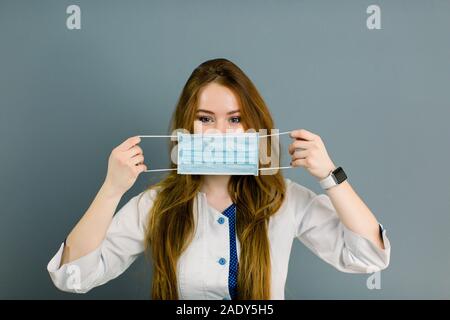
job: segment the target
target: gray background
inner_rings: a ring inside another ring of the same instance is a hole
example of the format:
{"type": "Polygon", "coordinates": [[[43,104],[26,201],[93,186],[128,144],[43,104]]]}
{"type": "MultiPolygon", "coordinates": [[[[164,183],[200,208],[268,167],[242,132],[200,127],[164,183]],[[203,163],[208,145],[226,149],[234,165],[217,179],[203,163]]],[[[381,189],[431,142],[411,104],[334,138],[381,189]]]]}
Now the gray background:
{"type": "MultiPolygon", "coordinates": [[[[335,298],[339,299],[450,298],[450,241],[449,126],[450,40],[450,1],[72,1],[0,1],[0,188],[1,206],[0,235],[0,298],[78,299],[83,298],[148,298],[150,293],[150,267],[143,256],[118,278],[84,295],[61,293],[53,286],[46,270],[46,265],[70,230],[86,210],[104,179],[110,150],[127,137],[138,134],[165,134],[172,111],[187,77],[198,64],[211,58],[226,57],[240,66],[255,83],[271,109],[278,129],[305,128],[321,135],[334,162],[345,167],[352,185],[386,227],[392,244],[391,266],[381,274],[381,290],[367,290],[366,276],[340,273],[316,257],[297,240],[293,248],[286,288],[286,299],[335,298]],[[367,30],[366,25],[366,7],[374,3],[381,5],[382,30],[367,30]],[[82,30],[66,29],[66,6],[79,4],[82,11],[82,30]]],[[[168,161],[167,152],[154,152],[166,147],[166,141],[144,141],[147,165],[166,168],[168,161]]],[[[316,181],[301,168],[284,172],[286,176],[317,192],[321,192],[316,181]]],[[[143,174],[122,200],[120,206],[147,186],[161,178],[161,174],[143,174]]]]}

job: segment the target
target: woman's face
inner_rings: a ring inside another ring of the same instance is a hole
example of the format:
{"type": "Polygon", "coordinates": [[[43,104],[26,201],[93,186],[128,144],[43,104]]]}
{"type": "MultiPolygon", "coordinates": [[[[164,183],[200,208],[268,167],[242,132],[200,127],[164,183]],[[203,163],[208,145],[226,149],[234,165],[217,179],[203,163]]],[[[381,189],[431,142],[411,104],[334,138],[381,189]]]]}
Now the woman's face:
{"type": "Polygon", "coordinates": [[[196,113],[196,117],[194,123],[194,133],[203,133],[207,130],[214,129],[222,133],[244,131],[243,125],[241,122],[240,107],[238,98],[231,89],[216,83],[211,83],[202,88],[199,94],[199,101],[196,113]]]}

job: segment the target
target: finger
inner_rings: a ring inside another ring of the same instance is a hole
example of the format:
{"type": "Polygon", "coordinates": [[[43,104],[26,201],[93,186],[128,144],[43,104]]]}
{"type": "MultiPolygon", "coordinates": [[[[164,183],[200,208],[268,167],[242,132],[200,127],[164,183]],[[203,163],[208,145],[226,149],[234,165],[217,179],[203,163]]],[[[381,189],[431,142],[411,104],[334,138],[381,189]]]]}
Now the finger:
{"type": "Polygon", "coordinates": [[[130,164],[135,165],[143,163],[144,159],[144,156],[142,155],[138,155],[136,156],[131,158],[130,160],[130,164]]]}
{"type": "Polygon", "coordinates": [[[312,141],[316,139],[317,137],[318,136],[313,133],[304,129],[297,129],[299,130],[294,130],[290,133],[290,137],[292,138],[303,139],[308,141],[312,141]]]}
{"type": "Polygon", "coordinates": [[[147,170],[147,166],[144,164],[139,164],[141,165],[137,165],[135,168],[137,169],[135,169],[138,174],[139,174],[147,170]]]}
{"type": "Polygon", "coordinates": [[[297,159],[291,162],[291,166],[296,167],[303,167],[307,168],[308,167],[307,164],[307,160],[305,159],[297,159]]]}
{"type": "Polygon", "coordinates": [[[292,154],[291,158],[293,162],[294,161],[297,159],[302,159],[306,158],[309,154],[309,150],[297,150],[292,154]]]}
{"type": "Polygon", "coordinates": [[[129,159],[130,158],[137,155],[142,154],[143,154],[143,151],[141,147],[137,145],[136,145],[130,149],[127,152],[126,150],[126,155],[129,159]]]}
{"type": "Polygon", "coordinates": [[[296,149],[308,149],[313,143],[314,142],[310,141],[297,140],[295,141],[289,145],[289,152],[292,156],[293,151],[294,153],[296,149]]]}
{"type": "Polygon", "coordinates": [[[138,136],[133,136],[135,137],[131,137],[126,140],[121,144],[118,147],[120,150],[125,151],[129,150],[131,148],[135,145],[139,143],[141,140],[142,139],[138,136]]]}

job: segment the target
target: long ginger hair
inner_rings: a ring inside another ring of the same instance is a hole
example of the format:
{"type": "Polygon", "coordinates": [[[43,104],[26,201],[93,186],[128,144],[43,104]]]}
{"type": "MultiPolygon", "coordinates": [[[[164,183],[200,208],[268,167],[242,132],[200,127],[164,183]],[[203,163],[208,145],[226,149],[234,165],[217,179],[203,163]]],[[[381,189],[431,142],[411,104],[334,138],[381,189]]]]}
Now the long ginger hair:
{"type": "MultiPolygon", "coordinates": [[[[241,246],[237,284],[237,299],[270,299],[271,267],[268,233],[269,218],[279,209],[285,197],[285,184],[281,174],[278,170],[276,174],[253,176],[231,176],[228,187],[229,194],[236,207],[236,233],[241,246]]],[[[178,175],[173,171],[168,176],[150,188],[159,189],[149,213],[149,218],[145,238],[146,251],[151,254],[153,264],[152,299],[178,299],[177,282],[177,261],[192,239],[194,227],[194,200],[202,184],[202,175],[178,175]]],[[[193,133],[197,105],[200,89],[213,82],[225,86],[233,91],[239,99],[241,116],[244,127],[257,130],[273,128],[273,121],[265,102],[252,82],[238,66],[226,59],[215,59],[204,62],[193,71],[185,85],[178,100],[171,122],[171,130],[183,128],[193,133]]],[[[271,143],[267,140],[268,150],[271,150],[271,143]]]]}

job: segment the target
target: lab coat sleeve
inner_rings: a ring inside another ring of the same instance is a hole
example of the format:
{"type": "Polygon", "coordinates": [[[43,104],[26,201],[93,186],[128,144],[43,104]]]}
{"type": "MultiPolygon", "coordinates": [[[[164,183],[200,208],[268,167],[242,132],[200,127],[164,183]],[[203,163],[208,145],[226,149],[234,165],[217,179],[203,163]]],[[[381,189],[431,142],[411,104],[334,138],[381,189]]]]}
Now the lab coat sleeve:
{"type": "Polygon", "coordinates": [[[99,286],[118,276],[128,268],[144,250],[144,240],[148,214],[153,202],[155,194],[155,190],[147,190],[132,198],[115,214],[108,229],[104,240],[99,247],[82,257],[61,266],[61,260],[64,248],[64,243],[62,243],[59,249],[47,265],[47,269],[55,286],[62,291],[78,293],[85,293],[97,286],[99,286]]]}
{"type": "Polygon", "coordinates": [[[379,271],[385,269],[389,264],[391,247],[385,231],[380,224],[380,233],[384,242],[385,250],[381,249],[369,240],[347,228],[340,220],[329,196],[325,194],[317,194],[303,186],[293,183],[292,188],[293,197],[296,197],[294,212],[295,218],[295,236],[308,248],[319,257],[340,271],[351,273],[370,273],[379,271]]]}

